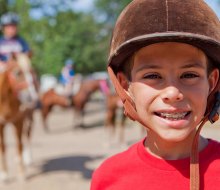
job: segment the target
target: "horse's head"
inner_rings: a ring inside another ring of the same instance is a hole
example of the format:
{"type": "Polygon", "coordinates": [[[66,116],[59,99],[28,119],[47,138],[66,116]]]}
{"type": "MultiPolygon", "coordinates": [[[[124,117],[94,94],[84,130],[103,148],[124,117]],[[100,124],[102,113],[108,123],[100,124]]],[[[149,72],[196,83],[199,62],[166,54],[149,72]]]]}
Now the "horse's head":
{"type": "Polygon", "coordinates": [[[24,89],[27,88],[27,84],[24,73],[21,67],[16,63],[14,63],[14,64],[10,66],[6,72],[7,77],[9,81],[9,83],[11,87],[14,92],[14,93],[18,93],[19,91],[24,89]]]}
{"type": "Polygon", "coordinates": [[[17,64],[20,67],[22,71],[26,73],[26,72],[30,72],[31,70],[31,61],[29,57],[26,53],[13,53],[11,57],[11,60],[13,64],[17,64]]]}
{"type": "Polygon", "coordinates": [[[6,118],[13,115],[13,113],[17,111],[19,108],[20,102],[18,99],[18,94],[17,96],[18,89],[18,85],[20,85],[22,80],[22,84],[24,79],[21,71],[19,68],[10,66],[9,68],[8,68],[4,71],[0,72],[0,115],[5,118],[6,118]]]}

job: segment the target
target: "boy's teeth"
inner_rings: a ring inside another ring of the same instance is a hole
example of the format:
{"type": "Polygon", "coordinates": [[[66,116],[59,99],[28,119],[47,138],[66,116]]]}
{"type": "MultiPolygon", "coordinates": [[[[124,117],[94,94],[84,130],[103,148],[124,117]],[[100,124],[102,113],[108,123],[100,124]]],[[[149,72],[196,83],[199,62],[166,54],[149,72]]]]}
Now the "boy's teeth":
{"type": "Polygon", "coordinates": [[[164,118],[171,119],[175,120],[182,119],[187,115],[187,112],[183,112],[181,113],[160,113],[160,116],[164,118]]]}

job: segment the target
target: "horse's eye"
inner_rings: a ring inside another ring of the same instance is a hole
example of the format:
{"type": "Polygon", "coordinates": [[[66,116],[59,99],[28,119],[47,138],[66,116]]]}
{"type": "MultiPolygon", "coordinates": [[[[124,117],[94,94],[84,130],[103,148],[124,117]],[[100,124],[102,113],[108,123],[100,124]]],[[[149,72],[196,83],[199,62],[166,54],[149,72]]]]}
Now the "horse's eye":
{"type": "Polygon", "coordinates": [[[15,76],[18,77],[22,75],[22,72],[19,70],[15,70],[14,73],[15,76]]]}

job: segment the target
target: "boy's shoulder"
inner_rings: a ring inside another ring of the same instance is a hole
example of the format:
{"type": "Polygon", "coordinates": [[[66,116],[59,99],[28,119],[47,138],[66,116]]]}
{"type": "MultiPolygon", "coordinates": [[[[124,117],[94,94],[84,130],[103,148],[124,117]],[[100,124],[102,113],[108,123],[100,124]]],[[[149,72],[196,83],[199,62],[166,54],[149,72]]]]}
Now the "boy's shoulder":
{"type": "Polygon", "coordinates": [[[208,188],[209,186],[210,188],[211,189],[216,189],[216,188],[220,182],[220,178],[219,174],[220,168],[220,142],[213,140],[209,139],[209,143],[208,147],[204,150],[200,156],[200,172],[203,173],[204,177],[204,182],[208,188]],[[212,182],[215,181],[215,183],[212,182]]]}
{"type": "Polygon", "coordinates": [[[219,170],[220,168],[220,142],[215,140],[209,139],[209,145],[206,152],[205,150],[201,156],[203,161],[204,159],[204,162],[209,162],[210,165],[218,163],[217,166],[218,164],[219,170]]]}
{"type": "Polygon", "coordinates": [[[211,139],[209,139],[209,146],[211,150],[209,151],[212,151],[214,156],[216,155],[220,155],[220,141],[215,140],[211,139]]]}
{"type": "Polygon", "coordinates": [[[14,39],[23,43],[26,43],[26,39],[20,35],[18,35],[14,37],[14,39]]]}
{"type": "Polygon", "coordinates": [[[118,179],[123,179],[128,173],[132,174],[131,170],[135,169],[134,163],[135,165],[138,158],[138,148],[141,144],[144,141],[139,141],[141,142],[136,143],[131,146],[126,150],[122,152],[112,156],[105,160],[93,173],[92,177],[91,190],[95,189],[105,189],[108,185],[117,183],[118,179]]]}

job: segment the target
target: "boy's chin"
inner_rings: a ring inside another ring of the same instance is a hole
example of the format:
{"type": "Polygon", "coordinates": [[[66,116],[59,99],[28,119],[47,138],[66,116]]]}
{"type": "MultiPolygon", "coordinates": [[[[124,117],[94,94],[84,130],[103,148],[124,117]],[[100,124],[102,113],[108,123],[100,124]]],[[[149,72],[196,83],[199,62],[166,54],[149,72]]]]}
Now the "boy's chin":
{"type": "MultiPolygon", "coordinates": [[[[169,131],[167,131],[163,133],[163,131],[158,132],[154,131],[154,134],[155,132],[157,137],[158,135],[158,140],[163,142],[166,143],[178,143],[186,141],[186,143],[191,143],[194,137],[194,133],[189,131],[185,131],[171,130],[169,131]]],[[[149,132],[148,133],[149,135],[149,132]]]]}

